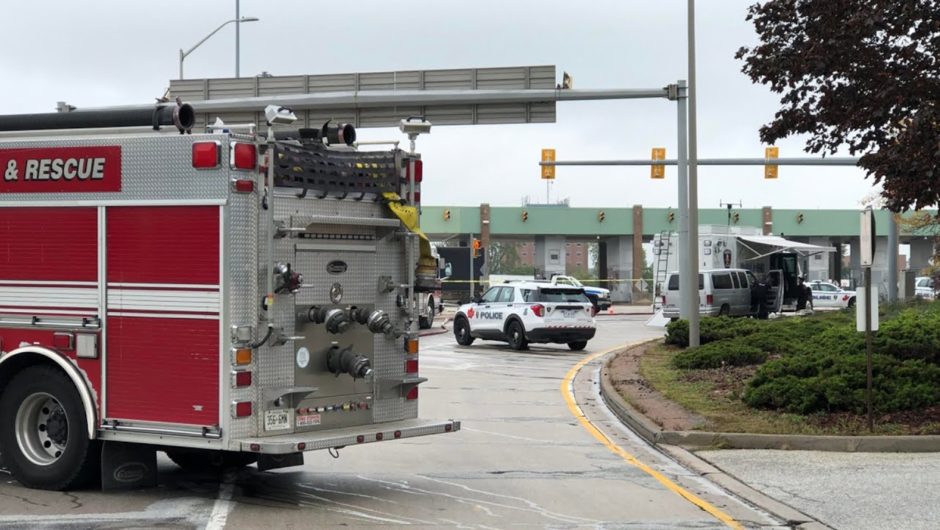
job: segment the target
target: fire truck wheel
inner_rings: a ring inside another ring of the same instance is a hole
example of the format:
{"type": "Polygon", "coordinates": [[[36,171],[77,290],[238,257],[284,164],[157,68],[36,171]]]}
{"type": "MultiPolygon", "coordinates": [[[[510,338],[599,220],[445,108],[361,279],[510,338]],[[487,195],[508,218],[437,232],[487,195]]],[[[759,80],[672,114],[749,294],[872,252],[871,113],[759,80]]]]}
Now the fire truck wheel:
{"type": "Polygon", "coordinates": [[[419,329],[429,329],[432,327],[435,314],[435,307],[433,298],[431,298],[428,303],[428,313],[426,317],[423,316],[419,317],[419,329]]]}
{"type": "Polygon", "coordinates": [[[256,462],[258,458],[255,454],[230,451],[221,451],[194,449],[167,449],[166,454],[171,460],[184,470],[203,473],[207,472],[216,473],[228,469],[244,467],[256,462]]]}
{"type": "Polygon", "coordinates": [[[50,366],[34,366],[25,369],[13,377],[0,400],[0,445],[4,450],[4,462],[18,481],[29,488],[52,490],[66,490],[78,488],[88,484],[100,476],[100,453],[98,443],[86,436],[86,414],[80,397],[72,381],[58,369],[50,366]]]}
{"type": "Polygon", "coordinates": [[[510,347],[517,351],[526,349],[528,345],[525,335],[524,329],[521,323],[516,320],[512,320],[507,326],[506,333],[510,347]]]}
{"type": "Polygon", "coordinates": [[[454,325],[454,332],[456,340],[459,345],[468,346],[472,344],[475,339],[471,336],[469,322],[465,317],[461,316],[456,318],[454,325]]]}

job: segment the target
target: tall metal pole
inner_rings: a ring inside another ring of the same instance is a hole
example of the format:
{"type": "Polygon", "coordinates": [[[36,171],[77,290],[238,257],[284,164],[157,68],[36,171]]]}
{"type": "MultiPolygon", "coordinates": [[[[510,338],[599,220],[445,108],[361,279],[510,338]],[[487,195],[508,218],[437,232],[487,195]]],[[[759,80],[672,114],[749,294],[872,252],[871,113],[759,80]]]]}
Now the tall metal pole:
{"type": "Polygon", "coordinates": [[[697,297],[697,278],[693,283],[690,276],[689,231],[687,144],[688,133],[687,128],[687,85],[685,80],[679,80],[677,84],[677,127],[678,131],[677,144],[678,199],[679,217],[679,262],[680,318],[689,319],[692,309],[693,296],[697,297]]]}
{"type": "MultiPolygon", "coordinates": [[[[873,348],[872,343],[872,302],[874,294],[872,293],[871,284],[871,266],[865,266],[864,272],[865,307],[863,309],[865,316],[866,365],[867,369],[866,401],[867,417],[869,432],[873,432],[872,390],[872,352],[873,348]]],[[[871,238],[875,238],[874,233],[871,238]]]]}
{"type": "MultiPolygon", "coordinates": [[[[699,257],[697,171],[697,130],[696,99],[697,91],[695,45],[695,15],[694,10],[695,0],[688,0],[688,54],[689,110],[688,121],[689,125],[688,154],[689,175],[688,180],[689,236],[689,244],[687,248],[690,257],[689,278],[697,285],[699,267],[698,262],[699,257]]],[[[700,344],[699,328],[699,295],[697,287],[694,292],[689,321],[689,347],[695,347],[700,344]]]]}
{"type": "Polygon", "coordinates": [[[897,302],[898,298],[898,225],[894,213],[889,210],[888,239],[888,246],[886,255],[887,259],[888,281],[888,302],[897,302]]]}
{"type": "Polygon", "coordinates": [[[238,78],[240,77],[240,11],[240,0],[236,0],[236,12],[235,17],[236,21],[236,28],[235,33],[236,37],[235,48],[235,77],[238,78]]]}

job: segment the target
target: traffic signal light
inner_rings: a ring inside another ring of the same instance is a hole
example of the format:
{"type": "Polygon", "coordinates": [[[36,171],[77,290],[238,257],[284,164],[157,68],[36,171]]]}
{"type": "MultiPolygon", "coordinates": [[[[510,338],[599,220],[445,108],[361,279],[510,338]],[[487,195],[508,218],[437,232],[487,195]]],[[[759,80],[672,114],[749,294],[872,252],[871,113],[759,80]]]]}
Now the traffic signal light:
{"type": "Polygon", "coordinates": [[[671,211],[667,213],[667,219],[669,223],[670,223],[674,222],[675,218],[675,213],[671,211]]]}
{"type": "MultiPolygon", "coordinates": [[[[544,180],[555,180],[555,165],[547,165],[545,166],[541,166],[541,178],[544,180]]],[[[556,158],[555,149],[550,149],[546,148],[541,150],[541,162],[554,162],[556,158]]]]}
{"type": "Polygon", "coordinates": [[[522,222],[526,222],[528,219],[528,215],[527,211],[523,210],[521,214],[521,218],[522,222]]]}
{"type": "Polygon", "coordinates": [[[480,240],[478,239],[473,239],[472,244],[472,254],[473,258],[475,258],[479,256],[482,245],[480,240]]]}
{"type": "MultiPolygon", "coordinates": [[[[765,171],[764,176],[765,179],[778,179],[778,166],[775,164],[768,164],[764,166],[765,171]]],[[[765,161],[770,162],[770,161],[778,158],[779,152],[778,147],[767,147],[765,150],[765,161]]]]}
{"type": "Polygon", "coordinates": [[[597,215],[598,221],[599,222],[604,222],[606,215],[605,217],[605,213],[602,209],[602,211],[599,211],[597,215]]]}
{"type": "Polygon", "coordinates": [[[451,218],[451,212],[449,209],[445,209],[443,212],[443,218],[445,221],[449,221],[451,218]]]}
{"type": "MultiPolygon", "coordinates": [[[[665,165],[651,165],[651,179],[663,179],[665,176],[665,165]]],[[[665,160],[666,150],[665,148],[652,148],[651,160],[665,160]]]]}

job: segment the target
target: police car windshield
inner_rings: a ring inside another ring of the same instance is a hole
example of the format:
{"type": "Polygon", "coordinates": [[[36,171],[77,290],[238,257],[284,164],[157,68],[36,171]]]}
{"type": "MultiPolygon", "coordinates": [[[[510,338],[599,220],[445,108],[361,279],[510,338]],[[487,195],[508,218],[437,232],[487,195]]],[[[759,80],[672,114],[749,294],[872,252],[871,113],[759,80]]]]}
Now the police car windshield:
{"type": "Polygon", "coordinates": [[[526,302],[552,302],[575,303],[591,303],[581,289],[543,288],[537,290],[523,290],[523,297],[526,302]]]}

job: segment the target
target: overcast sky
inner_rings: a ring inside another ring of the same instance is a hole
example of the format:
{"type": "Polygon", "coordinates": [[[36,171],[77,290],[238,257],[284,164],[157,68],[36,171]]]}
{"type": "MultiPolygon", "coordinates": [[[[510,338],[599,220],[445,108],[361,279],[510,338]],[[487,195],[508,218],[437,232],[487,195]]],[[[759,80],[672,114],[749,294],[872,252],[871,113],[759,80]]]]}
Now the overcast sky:
{"type": "MultiPolygon", "coordinates": [[[[241,73],[244,78],[265,71],[277,75],[556,64],[558,76],[565,70],[574,77],[576,88],[656,88],[686,78],[686,0],[596,0],[588,2],[546,0],[386,1],[241,0],[241,16],[255,16],[262,20],[241,25],[241,73]]],[[[235,17],[235,0],[164,0],[160,2],[47,0],[6,2],[0,41],[0,114],[52,111],[60,99],[79,107],[147,103],[163,93],[170,79],[178,76],[178,49],[189,48],[224,21],[235,17]]],[[[656,100],[620,101],[559,103],[555,124],[496,126],[436,127],[417,144],[425,160],[424,204],[434,205],[519,205],[524,195],[543,203],[547,192],[537,164],[541,147],[555,147],[559,160],[648,158],[652,147],[666,146],[668,158],[676,155],[676,103],[656,100]]],[[[755,41],[754,28],[743,19],[750,0],[699,0],[697,14],[699,157],[760,157],[764,153],[756,132],[777,110],[778,97],[743,76],[734,51],[755,41]]],[[[743,203],[744,208],[858,208],[860,199],[873,189],[860,169],[781,167],[779,181],[764,181],[761,167],[733,168],[701,167],[699,207],[718,208],[719,201],[743,203]]],[[[569,197],[573,207],[676,206],[676,169],[669,167],[664,181],[650,181],[648,167],[560,167],[551,194],[552,200],[569,197]]],[[[187,77],[234,77],[235,25],[229,25],[185,59],[187,77]]],[[[395,129],[362,129],[360,139],[405,139],[395,129]]],[[[801,138],[778,143],[782,157],[803,155],[801,138]]]]}

